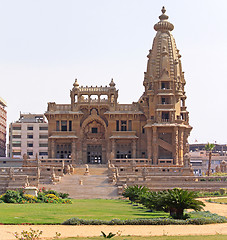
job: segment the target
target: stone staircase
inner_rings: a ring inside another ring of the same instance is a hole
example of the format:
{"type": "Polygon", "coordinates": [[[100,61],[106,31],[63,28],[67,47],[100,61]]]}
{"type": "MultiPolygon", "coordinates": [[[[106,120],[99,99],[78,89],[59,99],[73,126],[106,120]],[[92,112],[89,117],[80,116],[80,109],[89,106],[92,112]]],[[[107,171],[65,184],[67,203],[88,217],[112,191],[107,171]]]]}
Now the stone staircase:
{"type": "Polygon", "coordinates": [[[89,199],[96,198],[109,199],[118,198],[118,194],[117,187],[108,182],[108,170],[106,166],[105,167],[101,166],[89,166],[89,170],[90,174],[85,176],[85,167],[82,166],[75,168],[75,171],[73,175],[66,175],[62,178],[60,182],[55,184],[56,185],[50,184],[40,184],[39,187],[43,187],[61,192],[69,193],[69,197],[77,199],[89,199]]]}

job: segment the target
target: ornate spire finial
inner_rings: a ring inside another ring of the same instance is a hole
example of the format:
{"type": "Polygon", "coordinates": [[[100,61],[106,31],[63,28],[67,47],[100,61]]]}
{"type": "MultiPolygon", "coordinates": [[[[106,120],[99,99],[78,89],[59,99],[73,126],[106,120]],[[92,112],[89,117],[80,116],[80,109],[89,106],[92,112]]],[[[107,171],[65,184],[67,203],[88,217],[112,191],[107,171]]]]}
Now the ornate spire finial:
{"type": "Polygon", "coordinates": [[[168,31],[172,31],[174,28],[173,24],[167,21],[169,17],[165,14],[166,10],[164,6],[163,6],[161,10],[162,14],[162,15],[159,16],[160,21],[156,24],[154,25],[154,29],[157,31],[165,32],[168,31]]]}
{"type": "Polygon", "coordinates": [[[164,6],[163,6],[161,11],[162,11],[163,14],[165,14],[166,10],[164,6]]]}
{"type": "Polygon", "coordinates": [[[79,86],[77,79],[76,77],[74,84],[72,85],[76,88],[80,87],[79,86]]]}
{"type": "Polygon", "coordinates": [[[108,85],[111,87],[115,87],[115,84],[112,77],[110,84],[108,85]]]}

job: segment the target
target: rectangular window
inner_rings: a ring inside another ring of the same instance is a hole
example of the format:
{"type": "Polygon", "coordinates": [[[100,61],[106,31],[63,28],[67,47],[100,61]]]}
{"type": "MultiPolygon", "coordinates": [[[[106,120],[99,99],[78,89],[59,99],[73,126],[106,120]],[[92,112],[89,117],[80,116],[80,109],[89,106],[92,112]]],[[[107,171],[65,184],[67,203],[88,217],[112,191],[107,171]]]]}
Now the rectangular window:
{"type": "Polygon", "coordinates": [[[169,112],[162,112],[162,120],[164,120],[168,121],[169,119],[169,112]]]}
{"type": "Polygon", "coordinates": [[[72,121],[70,119],[69,124],[69,131],[72,131],[72,121]]]}
{"type": "Polygon", "coordinates": [[[33,151],[29,151],[28,150],[27,155],[32,156],[33,155],[33,151]]]}
{"type": "Polygon", "coordinates": [[[40,125],[39,130],[44,131],[44,130],[48,130],[48,127],[46,126],[41,126],[40,125]]]}
{"type": "Polygon", "coordinates": [[[20,153],[22,152],[12,152],[12,154],[16,156],[17,154],[17,156],[22,154],[20,153]]]}
{"type": "Polygon", "coordinates": [[[33,130],[33,126],[27,126],[27,130],[33,130]]]}
{"type": "Polygon", "coordinates": [[[39,138],[42,139],[47,139],[48,137],[48,135],[39,135],[39,138]]]}
{"type": "Polygon", "coordinates": [[[96,128],[92,128],[92,133],[98,133],[98,129],[96,128]]]}
{"type": "Polygon", "coordinates": [[[169,82],[161,82],[161,89],[169,89],[169,82]]]}
{"type": "Polygon", "coordinates": [[[127,131],[127,121],[123,121],[122,119],[121,124],[121,131],[127,131]]]}
{"type": "Polygon", "coordinates": [[[132,131],[132,120],[128,120],[128,131],[132,131]]]}
{"type": "Polygon", "coordinates": [[[48,143],[39,143],[39,147],[48,147],[48,143]]]}
{"type": "Polygon", "coordinates": [[[18,138],[16,139],[21,138],[21,135],[14,135],[11,137],[16,138],[18,138]]]}
{"type": "Polygon", "coordinates": [[[145,132],[145,128],[143,126],[142,128],[142,134],[146,133],[145,132]]]}
{"type": "Polygon", "coordinates": [[[116,120],[116,131],[119,131],[119,120],[116,120]]]}
{"type": "Polygon", "coordinates": [[[48,152],[39,152],[40,157],[41,156],[48,155],[48,152]]]}
{"type": "Polygon", "coordinates": [[[59,125],[59,121],[56,121],[56,131],[59,131],[60,129],[59,125]]]}
{"type": "Polygon", "coordinates": [[[33,135],[28,134],[27,137],[27,138],[32,139],[33,139],[33,135]]]}
{"type": "Polygon", "coordinates": [[[67,131],[67,121],[61,121],[61,131],[67,131]]]}
{"type": "Polygon", "coordinates": [[[21,143],[14,143],[13,142],[12,147],[21,147],[21,143]]]}
{"type": "Polygon", "coordinates": [[[27,147],[33,147],[33,143],[27,143],[27,147]]]}
{"type": "Polygon", "coordinates": [[[12,129],[15,130],[21,130],[21,126],[13,126],[12,129]]]}

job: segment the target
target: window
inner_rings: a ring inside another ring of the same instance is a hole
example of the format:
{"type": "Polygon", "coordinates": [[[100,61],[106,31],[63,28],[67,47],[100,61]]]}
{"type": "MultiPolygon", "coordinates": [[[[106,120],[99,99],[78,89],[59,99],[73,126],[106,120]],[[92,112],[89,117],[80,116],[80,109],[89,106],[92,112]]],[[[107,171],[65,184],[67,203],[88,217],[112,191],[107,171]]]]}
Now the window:
{"type": "Polygon", "coordinates": [[[16,130],[21,130],[21,126],[15,126],[11,129],[16,130]]]}
{"type": "Polygon", "coordinates": [[[33,147],[33,143],[27,143],[27,147],[33,147]]]}
{"type": "Polygon", "coordinates": [[[121,131],[127,131],[127,121],[123,121],[122,119],[121,124],[121,131]]]}
{"type": "Polygon", "coordinates": [[[39,138],[42,139],[47,139],[48,137],[48,135],[39,135],[39,138]]]}
{"type": "Polygon", "coordinates": [[[145,129],[146,128],[142,127],[142,134],[145,134],[145,129]]]}
{"type": "Polygon", "coordinates": [[[40,157],[41,156],[48,155],[48,153],[46,152],[39,152],[40,157]]]}
{"type": "Polygon", "coordinates": [[[27,130],[33,130],[33,126],[27,126],[27,130]]]}
{"type": "Polygon", "coordinates": [[[116,120],[116,131],[119,131],[119,120],[116,120]]]}
{"type": "Polygon", "coordinates": [[[48,130],[48,127],[46,126],[40,126],[39,129],[39,130],[43,131],[41,130],[48,130]]]}
{"type": "Polygon", "coordinates": [[[16,156],[21,155],[21,152],[14,152],[11,154],[16,155],[18,155],[16,156]]]}
{"type": "Polygon", "coordinates": [[[33,155],[33,151],[28,151],[27,154],[28,156],[32,156],[33,155]]]}
{"type": "Polygon", "coordinates": [[[29,134],[28,133],[27,138],[32,139],[33,137],[34,136],[29,134]]]}
{"type": "Polygon", "coordinates": [[[16,138],[21,138],[21,135],[14,135],[11,137],[16,138]]]}
{"type": "Polygon", "coordinates": [[[48,147],[48,143],[39,143],[39,147],[48,147]]]}
{"type": "Polygon", "coordinates": [[[169,120],[169,112],[162,112],[162,120],[167,120],[165,121],[169,120]]]}
{"type": "Polygon", "coordinates": [[[59,125],[59,121],[56,121],[56,131],[59,131],[60,130],[59,125]]]}
{"type": "Polygon", "coordinates": [[[169,82],[161,82],[161,89],[169,89],[169,82]]]}
{"type": "Polygon", "coordinates": [[[21,147],[21,143],[13,143],[12,146],[15,147],[21,147]]]}
{"type": "Polygon", "coordinates": [[[67,131],[67,121],[61,121],[61,131],[67,131]]]}
{"type": "Polygon", "coordinates": [[[72,121],[70,119],[69,124],[69,131],[72,131],[72,121]]]}
{"type": "Polygon", "coordinates": [[[92,128],[92,133],[98,133],[98,129],[95,127],[92,128]]]}
{"type": "Polygon", "coordinates": [[[128,123],[128,131],[132,131],[132,120],[129,120],[128,123]]]}

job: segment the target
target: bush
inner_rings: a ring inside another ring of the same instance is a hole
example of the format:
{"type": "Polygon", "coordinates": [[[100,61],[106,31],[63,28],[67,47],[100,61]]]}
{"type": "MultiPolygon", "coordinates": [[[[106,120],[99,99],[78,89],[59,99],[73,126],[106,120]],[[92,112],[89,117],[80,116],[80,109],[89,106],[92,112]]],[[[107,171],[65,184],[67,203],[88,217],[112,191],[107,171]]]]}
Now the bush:
{"type": "Polygon", "coordinates": [[[226,194],[227,190],[226,188],[220,188],[219,191],[221,195],[222,195],[226,194]]]}
{"type": "Polygon", "coordinates": [[[19,192],[20,191],[8,190],[7,189],[6,193],[1,196],[1,200],[5,202],[6,203],[18,203],[20,202],[22,198],[19,192]]]}

